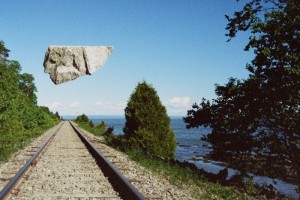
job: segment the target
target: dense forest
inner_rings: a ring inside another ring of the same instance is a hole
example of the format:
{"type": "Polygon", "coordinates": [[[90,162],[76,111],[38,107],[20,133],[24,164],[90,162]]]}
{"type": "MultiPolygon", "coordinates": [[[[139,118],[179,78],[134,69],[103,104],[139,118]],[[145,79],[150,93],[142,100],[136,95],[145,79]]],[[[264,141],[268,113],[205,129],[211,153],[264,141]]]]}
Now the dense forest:
{"type": "Polygon", "coordinates": [[[292,181],[300,185],[300,67],[300,9],[298,0],[252,0],[247,2],[242,10],[235,12],[233,17],[226,16],[228,23],[226,28],[228,32],[227,37],[231,40],[240,32],[247,31],[250,35],[248,43],[245,47],[245,51],[250,51],[254,53],[254,58],[246,67],[250,76],[245,80],[230,78],[226,85],[216,85],[215,92],[217,97],[211,101],[205,99],[199,104],[194,104],[192,108],[184,119],[189,129],[203,125],[211,127],[213,131],[203,139],[209,141],[213,146],[212,158],[225,161],[244,172],[248,171],[292,181]]]}
{"type": "Polygon", "coordinates": [[[8,159],[10,155],[30,142],[32,138],[35,138],[48,128],[52,126],[60,120],[60,117],[58,113],[53,113],[46,107],[37,106],[37,98],[35,93],[37,90],[34,82],[34,78],[31,74],[25,73],[21,73],[21,67],[19,62],[8,59],[10,50],[6,48],[4,42],[0,40],[0,119],[0,161],[8,159]]]}

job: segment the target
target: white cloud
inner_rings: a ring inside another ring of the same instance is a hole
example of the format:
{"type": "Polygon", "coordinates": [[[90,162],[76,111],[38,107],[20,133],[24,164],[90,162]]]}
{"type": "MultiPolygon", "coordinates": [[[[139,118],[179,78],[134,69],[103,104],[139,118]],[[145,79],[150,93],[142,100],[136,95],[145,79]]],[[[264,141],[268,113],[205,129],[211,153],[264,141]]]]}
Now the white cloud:
{"type": "Polygon", "coordinates": [[[117,106],[120,107],[124,107],[124,109],[127,105],[126,101],[125,103],[118,103],[117,106]]]}
{"type": "Polygon", "coordinates": [[[105,104],[102,102],[96,102],[92,105],[97,106],[101,106],[105,104]]]}
{"type": "Polygon", "coordinates": [[[80,104],[79,102],[75,102],[71,104],[70,103],[69,107],[74,108],[78,108],[80,104]]]}
{"type": "Polygon", "coordinates": [[[56,109],[63,106],[60,102],[55,102],[53,103],[48,106],[50,110],[55,109],[56,109]]]}
{"type": "Polygon", "coordinates": [[[190,97],[175,97],[171,99],[167,102],[167,106],[168,105],[175,107],[188,107],[190,102],[190,97]]]}
{"type": "Polygon", "coordinates": [[[189,97],[175,97],[165,102],[165,103],[167,110],[168,114],[171,115],[177,115],[184,116],[191,105],[190,106],[191,98],[189,97]]]}
{"type": "Polygon", "coordinates": [[[126,103],[121,103],[103,102],[99,101],[92,104],[93,106],[93,110],[90,112],[93,114],[109,115],[113,115],[117,114],[118,115],[123,115],[125,107],[126,107],[126,103]]]}
{"type": "Polygon", "coordinates": [[[54,102],[49,104],[45,104],[43,105],[47,107],[51,110],[49,111],[55,112],[63,109],[64,107],[64,105],[60,102],[54,102]]]}
{"type": "Polygon", "coordinates": [[[93,105],[97,107],[107,108],[112,109],[124,108],[126,107],[126,103],[120,103],[114,104],[110,102],[104,102],[106,103],[100,102],[95,102],[93,105]]]}

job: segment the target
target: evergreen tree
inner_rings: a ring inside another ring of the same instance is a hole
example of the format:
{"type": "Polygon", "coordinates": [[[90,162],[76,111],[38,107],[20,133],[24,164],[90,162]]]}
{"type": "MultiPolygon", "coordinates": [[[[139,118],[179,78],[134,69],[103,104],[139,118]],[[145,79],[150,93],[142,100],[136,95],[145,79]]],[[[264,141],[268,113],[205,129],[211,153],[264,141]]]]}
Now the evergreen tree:
{"type": "Polygon", "coordinates": [[[2,63],[3,63],[9,55],[10,50],[8,50],[5,46],[4,42],[1,40],[0,43],[0,65],[2,61],[2,63]]]}
{"type": "Polygon", "coordinates": [[[175,154],[176,142],[175,136],[170,126],[170,119],[167,115],[165,107],[162,105],[155,89],[144,81],[138,84],[131,96],[125,109],[125,115],[126,121],[124,129],[124,136],[127,141],[130,148],[142,150],[145,153],[152,155],[158,156],[169,159],[174,158],[175,154]]]}
{"type": "Polygon", "coordinates": [[[24,74],[20,74],[19,81],[19,87],[24,94],[29,97],[34,104],[38,103],[37,102],[37,98],[35,94],[36,90],[37,91],[36,87],[34,83],[34,78],[31,74],[25,73],[24,74]]]}
{"type": "Polygon", "coordinates": [[[81,115],[76,117],[78,118],[75,119],[75,122],[82,123],[84,123],[91,127],[94,127],[94,123],[88,118],[89,117],[84,114],[81,115]]]}
{"type": "Polygon", "coordinates": [[[61,119],[61,118],[58,112],[54,112],[56,113],[54,114],[56,118],[61,119]]]}
{"type": "Polygon", "coordinates": [[[78,117],[74,120],[78,122],[88,123],[90,121],[88,117],[84,114],[77,116],[78,117]]]}

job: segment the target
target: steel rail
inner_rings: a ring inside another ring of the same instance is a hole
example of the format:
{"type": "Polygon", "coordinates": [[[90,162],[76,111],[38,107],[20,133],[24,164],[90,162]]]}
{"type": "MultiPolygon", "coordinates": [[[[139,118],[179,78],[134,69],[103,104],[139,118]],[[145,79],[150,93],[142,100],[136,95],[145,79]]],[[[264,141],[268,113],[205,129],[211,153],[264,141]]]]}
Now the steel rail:
{"type": "Polygon", "coordinates": [[[80,129],[78,129],[70,120],[70,123],[73,128],[93,156],[96,160],[98,165],[100,166],[103,171],[104,175],[107,176],[112,185],[119,194],[121,198],[128,200],[145,200],[146,198],[125,178],[114,166],[108,159],[103,156],[101,152],[95,148],[93,144],[88,141],[88,139],[83,136],[83,134],[80,129]]]}
{"type": "Polygon", "coordinates": [[[2,200],[6,198],[9,194],[10,192],[21,178],[23,175],[36,159],[40,154],[45,147],[51,140],[54,136],[59,130],[61,127],[63,123],[61,123],[60,127],[51,135],[49,137],[31,158],[31,159],[26,162],[26,163],[18,172],[9,182],[1,191],[0,194],[0,200],[2,200]]]}

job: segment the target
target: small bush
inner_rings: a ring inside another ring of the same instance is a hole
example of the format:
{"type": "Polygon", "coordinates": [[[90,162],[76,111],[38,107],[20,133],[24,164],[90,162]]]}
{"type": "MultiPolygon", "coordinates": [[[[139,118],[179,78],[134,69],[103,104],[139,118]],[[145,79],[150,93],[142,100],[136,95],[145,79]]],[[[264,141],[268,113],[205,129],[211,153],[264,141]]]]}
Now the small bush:
{"type": "Polygon", "coordinates": [[[166,108],[162,105],[155,89],[144,81],[144,82],[138,84],[131,96],[125,109],[125,115],[126,121],[124,129],[124,140],[126,144],[122,145],[127,146],[131,149],[140,150],[147,154],[164,158],[169,159],[173,159],[175,156],[176,141],[175,136],[171,128],[170,123],[170,119],[167,115],[166,108]]]}

